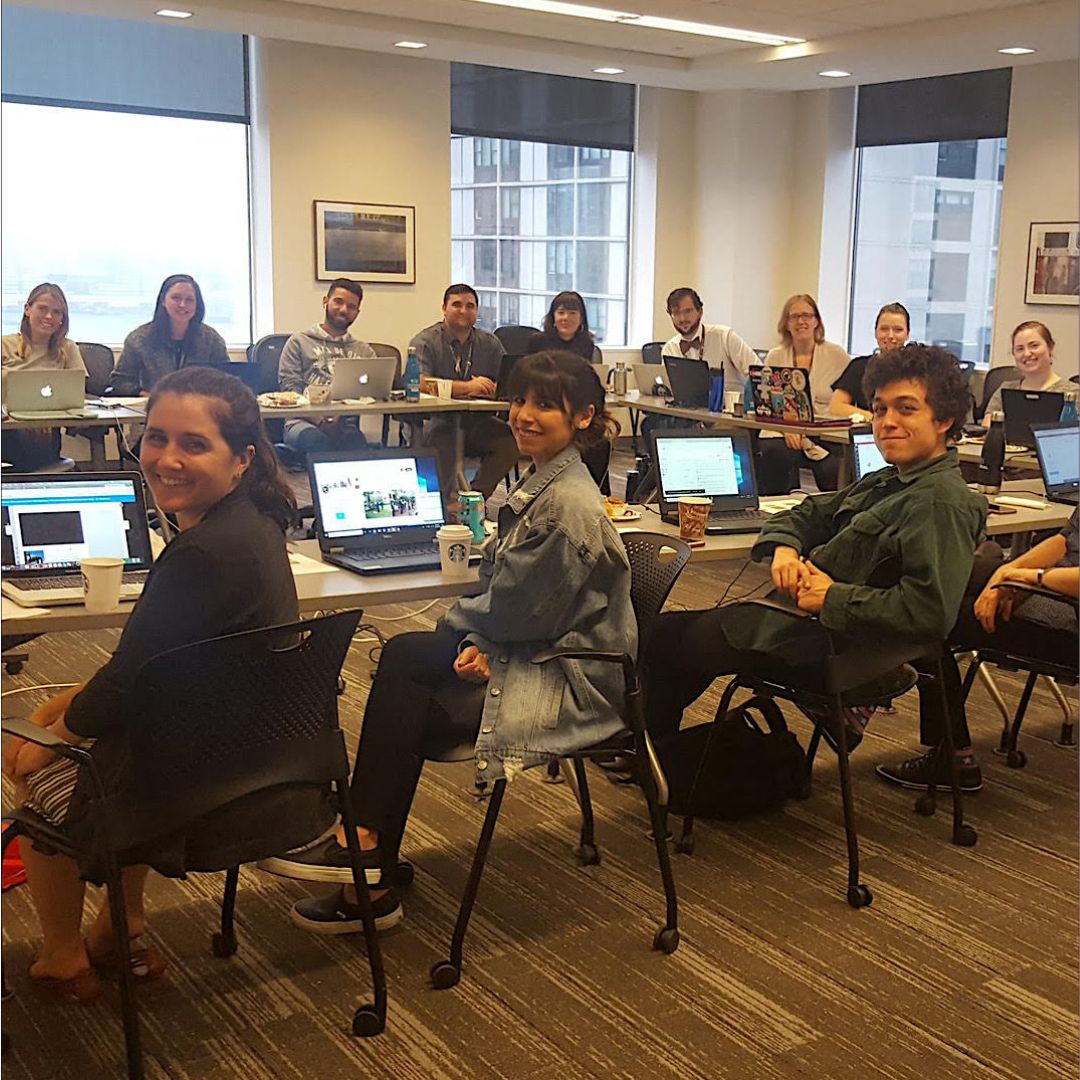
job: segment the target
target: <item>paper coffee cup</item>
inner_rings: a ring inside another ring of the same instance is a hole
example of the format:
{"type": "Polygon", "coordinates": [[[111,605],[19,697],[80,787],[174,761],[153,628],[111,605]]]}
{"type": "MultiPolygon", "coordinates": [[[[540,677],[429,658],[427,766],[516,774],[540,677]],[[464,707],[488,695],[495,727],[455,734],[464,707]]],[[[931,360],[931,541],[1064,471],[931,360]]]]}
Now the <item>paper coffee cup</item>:
{"type": "Polygon", "coordinates": [[[468,577],[469,567],[469,558],[472,542],[472,531],[467,525],[447,524],[439,529],[436,536],[440,551],[441,572],[446,577],[460,580],[468,577]]]}
{"type": "Polygon", "coordinates": [[[310,405],[323,405],[330,403],[331,387],[322,383],[307,386],[306,396],[310,405]]]}
{"type": "Polygon", "coordinates": [[[728,414],[736,414],[736,404],[741,404],[741,394],[737,391],[726,391],[724,395],[724,407],[723,411],[728,414]]]}
{"type": "Polygon", "coordinates": [[[706,525],[712,505],[712,500],[706,497],[686,496],[678,499],[679,526],[681,538],[688,541],[698,541],[704,538],[706,525]]]}
{"type": "Polygon", "coordinates": [[[124,560],[114,557],[91,557],[81,560],[80,567],[83,582],[85,610],[89,613],[102,613],[114,610],[119,606],[124,560]]]}

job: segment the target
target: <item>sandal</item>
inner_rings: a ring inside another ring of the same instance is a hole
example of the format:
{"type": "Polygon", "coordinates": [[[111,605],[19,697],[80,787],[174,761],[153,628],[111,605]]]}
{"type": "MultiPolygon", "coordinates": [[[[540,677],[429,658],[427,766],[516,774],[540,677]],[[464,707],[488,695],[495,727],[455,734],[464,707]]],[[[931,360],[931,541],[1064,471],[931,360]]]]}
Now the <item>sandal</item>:
{"type": "MultiPolygon", "coordinates": [[[[129,940],[130,970],[135,981],[146,982],[160,978],[167,971],[167,963],[152,945],[142,943],[142,935],[136,935],[129,940]]],[[[115,944],[108,952],[102,955],[94,955],[87,947],[87,953],[94,968],[100,975],[114,979],[118,977],[120,960],[115,944]]]]}
{"type": "Polygon", "coordinates": [[[66,1001],[81,1004],[88,1004],[98,999],[103,993],[104,989],[102,981],[93,969],[89,968],[70,978],[62,978],[29,974],[31,984],[66,1001]]]}

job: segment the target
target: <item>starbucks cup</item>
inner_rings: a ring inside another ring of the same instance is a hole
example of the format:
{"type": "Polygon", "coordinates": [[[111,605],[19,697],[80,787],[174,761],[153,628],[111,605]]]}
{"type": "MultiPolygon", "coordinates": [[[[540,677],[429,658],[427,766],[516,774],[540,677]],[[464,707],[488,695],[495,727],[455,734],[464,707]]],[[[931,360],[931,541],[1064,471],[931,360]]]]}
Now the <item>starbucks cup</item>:
{"type": "Polygon", "coordinates": [[[114,557],[92,557],[81,560],[80,567],[84,590],[84,606],[87,613],[105,613],[116,609],[119,604],[124,560],[114,557]]]}
{"type": "Polygon", "coordinates": [[[689,542],[700,541],[704,539],[706,525],[712,505],[712,499],[705,497],[686,496],[678,499],[679,529],[681,538],[689,542]]]}
{"type": "Polygon", "coordinates": [[[468,576],[469,568],[469,556],[472,543],[472,531],[467,525],[448,524],[442,526],[435,535],[439,545],[441,569],[443,575],[448,578],[462,580],[468,576]]]}

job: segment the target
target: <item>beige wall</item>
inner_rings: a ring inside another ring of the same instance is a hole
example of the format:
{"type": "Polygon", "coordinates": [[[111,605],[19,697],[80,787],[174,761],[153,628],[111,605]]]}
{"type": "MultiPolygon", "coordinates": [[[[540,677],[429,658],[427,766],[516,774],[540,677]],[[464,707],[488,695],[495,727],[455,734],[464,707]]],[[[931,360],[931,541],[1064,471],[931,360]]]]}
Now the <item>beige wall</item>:
{"type": "Polygon", "coordinates": [[[1009,334],[1014,326],[1028,318],[1046,322],[1056,339],[1055,368],[1065,376],[1078,372],[1078,307],[1024,304],[1029,224],[1038,221],[1077,221],[1080,197],[1077,68],[1073,61],[1016,67],[1013,74],[992,345],[992,365],[1011,363],[1009,334]]]}
{"type": "Polygon", "coordinates": [[[367,285],[360,316],[352,331],[362,339],[392,343],[403,349],[414,332],[439,318],[441,297],[450,275],[449,68],[448,63],[263,39],[253,42],[253,85],[256,264],[272,276],[272,313],[260,302],[258,333],[290,332],[318,321],[325,284],[314,280],[313,201],[317,199],[409,205],[416,207],[416,285],[367,285]]]}

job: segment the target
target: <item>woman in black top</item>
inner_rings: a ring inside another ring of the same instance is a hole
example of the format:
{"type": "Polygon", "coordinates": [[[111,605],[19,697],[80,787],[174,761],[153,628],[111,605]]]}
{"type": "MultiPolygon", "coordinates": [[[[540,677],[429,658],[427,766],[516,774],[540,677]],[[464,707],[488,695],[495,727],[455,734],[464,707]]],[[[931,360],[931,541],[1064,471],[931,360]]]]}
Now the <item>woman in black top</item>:
{"type": "Polygon", "coordinates": [[[871,411],[870,402],[866,399],[862,386],[867,364],[875,355],[901,348],[907,341],[910,335],[910,316],[908,310],[901,304],[897,302],[884,305],[878,313],[874,331],[878,348],[876,353],[853,358],[839,377],[832,384],[833,394],[829,407],[829,413],[834,416],[847,416],[869,420],[871,411]]]}
{"type": "MultiPolygon", "coordinates": [[[[216,636],[295,621],[298,605],[283,535],[296,506],[264,434],[255,397],[235,377],[197,366],[163,378],[150,398],[140,461],[159,510],[175,515],[181,531],[157,559],[112,657],[89,681],[50,700],[30,718],[71,743],[93,738],[93,754],[107,791],[124,792],[130,783],[127,733],[140,719],[131,709],[131,693],[141,664],[163,651],[216,636]]],[[[100,860],[95,858],[87,813],[87,789],[76,765],[37,746],[17,740],[5,748],[4,770],[15,780],[20,799],[89,850],[78,862],[23,846],[31,893],[42,925],[45,940],[29,975],[66,997],[87,1002],[100,994],[101,984],[92,966],[110,962],[115,947],[107,904],[83,942],[80,931],[85,879],[102,880],[100,860]]],[[[258,844],[263,836],[267,852],[308,842],[334,822],[326,790],[307,785],[288,789],[267,802],[264,793],[237,800],[214,818],[210,847],[199,854],[226,866],[237,839],[258,844]],[[284,806],[288,836],[267,822],[282,822],[284,806]]],[[[133,941],[144,931],[143,887],[149,866],[175,876],[185,872],[186,835],[172,833],[124,855],[124,886],[133,941]]],[[[165,964],[152,950],[135,941],[132,967],[143,978],[161,974],[165,964]]]]}
{"type": "Polygon", "coordinates": [[[564,291],[555,296],[545,317],[542,331],[532,335],[528,343],[528,355],[544,351],[570,351],[593,363],[600,362],[600,352],[593,342],[593,336],[589,330],[587,314],[584,301],[581,295],[574,291],[564,291]]]}

